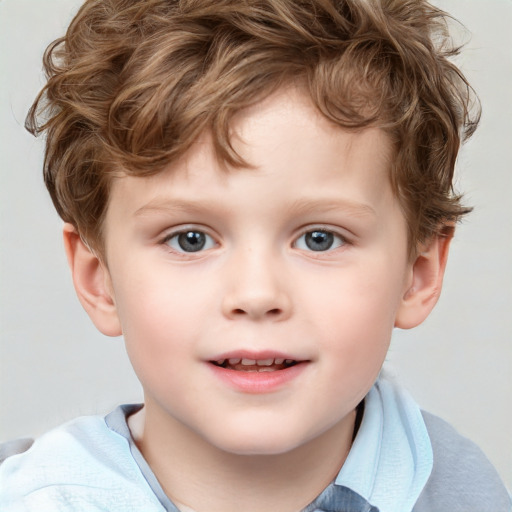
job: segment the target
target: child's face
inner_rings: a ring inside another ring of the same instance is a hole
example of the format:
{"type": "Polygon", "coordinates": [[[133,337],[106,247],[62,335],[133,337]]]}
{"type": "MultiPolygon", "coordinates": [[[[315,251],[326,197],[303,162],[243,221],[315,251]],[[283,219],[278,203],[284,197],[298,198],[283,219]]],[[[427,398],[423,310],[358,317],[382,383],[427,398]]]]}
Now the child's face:
{"type": "Polygon", "coordinates": [[[122,178],[114,182],[105,224],[106,256],[114,301],[133,366],[145,390],[148,420],[156,418],[170,426],[180,424],[215,446],[230,452],[258,454],[282,453],[304,444],[353,419],[351,413],[373,384],[385,358],[395,320],[411,278],[411,264],[407,257],[406,223],[388,181],[390,145],[384,134],[376,129],[351,134],[328,123],[301,94],[287,90],[240,114],[234,124],[236,149],[256,168],[225,172],[220,170],[207,135],[184,158],[158,175],[148,178],[122,178]],[[253,363],[243,367],[243,359],[260,361],[257,367],[253,363]],[[288,369],[283,360],[294,361],[288,369]]]}

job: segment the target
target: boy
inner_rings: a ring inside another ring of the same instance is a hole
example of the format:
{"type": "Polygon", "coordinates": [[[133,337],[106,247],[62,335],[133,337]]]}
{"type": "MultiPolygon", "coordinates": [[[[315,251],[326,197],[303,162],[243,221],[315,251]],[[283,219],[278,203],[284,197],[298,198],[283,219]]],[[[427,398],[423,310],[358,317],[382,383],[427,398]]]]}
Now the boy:
{"type": "Polygon", "coordinates": [[[145,406],[123,406],[105,418],[82,418],[46,435],[24,454],[8,458],[0,470],[0,510],[173,510],[214,511],[302,510],[371,511],[510,510],[510,500],[494,471],[479,451],[438,419],[421,412],[404,391],[378,377],[394,326],[411,329],[426,318],[439,296],[454,221],[468,211],[452,193],[453,168],[460,138],[469,136],[477,124],[468,115],[469,92],[465,80],[432,41],[442,36],[442,14],[424,2],[234,1],[131,1],[87,1],[62,40],[52,45],[45,60],[50,79],[27,119],[32,132],[48,130],[45,180],[65,225],[64,238],[77,294],[96,326],[106,335],[123,335],[131,361],[144,388],[145,406]]]}

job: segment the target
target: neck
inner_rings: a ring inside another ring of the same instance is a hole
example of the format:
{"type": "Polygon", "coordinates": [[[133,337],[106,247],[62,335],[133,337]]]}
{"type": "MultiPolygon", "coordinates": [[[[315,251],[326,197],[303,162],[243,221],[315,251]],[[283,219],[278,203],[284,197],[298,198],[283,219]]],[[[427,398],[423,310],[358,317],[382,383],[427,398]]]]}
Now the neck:
{"type": "Polygon", "coordinates": [[[259,512],[273,510],[284,512],[296,512],[307,506],[335,478],[346,458],[351,446],[355,420],[355,410],[346,418],[318,437],[286,453],[274,455],[240,455],[227,452],[214,446],[179,422],[168,418],[163,422],[147,410],[139,428],[132,418],[130,424],[135,441],[167,495],[176,503],[184,505],[183,509],[198,512],[259,512]]]}

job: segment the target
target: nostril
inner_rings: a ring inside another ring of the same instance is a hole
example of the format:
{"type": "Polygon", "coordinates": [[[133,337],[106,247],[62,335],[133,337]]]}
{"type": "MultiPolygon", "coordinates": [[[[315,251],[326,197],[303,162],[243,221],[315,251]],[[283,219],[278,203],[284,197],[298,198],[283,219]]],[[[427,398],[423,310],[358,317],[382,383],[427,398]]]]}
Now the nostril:
{"type": "MultiPolygon", "coordinates": [[[[269,310],[265,313],[269,316],[279,316],[282,312],[283,311],[279,308],[274,308],[269,310]]],[[[248,312],[241,308],[237,308],[232,311],[233,314],[238,316],[241,315],[246,315],[248,312]]]]}

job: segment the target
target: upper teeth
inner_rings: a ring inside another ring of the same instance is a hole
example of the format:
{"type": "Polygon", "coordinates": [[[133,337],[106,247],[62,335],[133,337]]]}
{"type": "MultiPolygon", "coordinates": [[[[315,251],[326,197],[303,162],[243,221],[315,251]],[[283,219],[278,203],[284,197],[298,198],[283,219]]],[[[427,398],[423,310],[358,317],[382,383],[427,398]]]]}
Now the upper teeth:
{"type": "MultiPolygon", "coordinates": [[[[285,362],[290,365],[294,360],[290,359],[276,358],[271,358],[258,360],[246,358],[229,358],[228,361],[230,365],[236,365],[240,364],[246,366],[255,366],[253,365],[262,366],[270,366],[274,364],[277,365],[283,364],[285,362]]],[[[221,365],[225,363],[227,359],[221,359],[216,362],[221,365]]]]}

